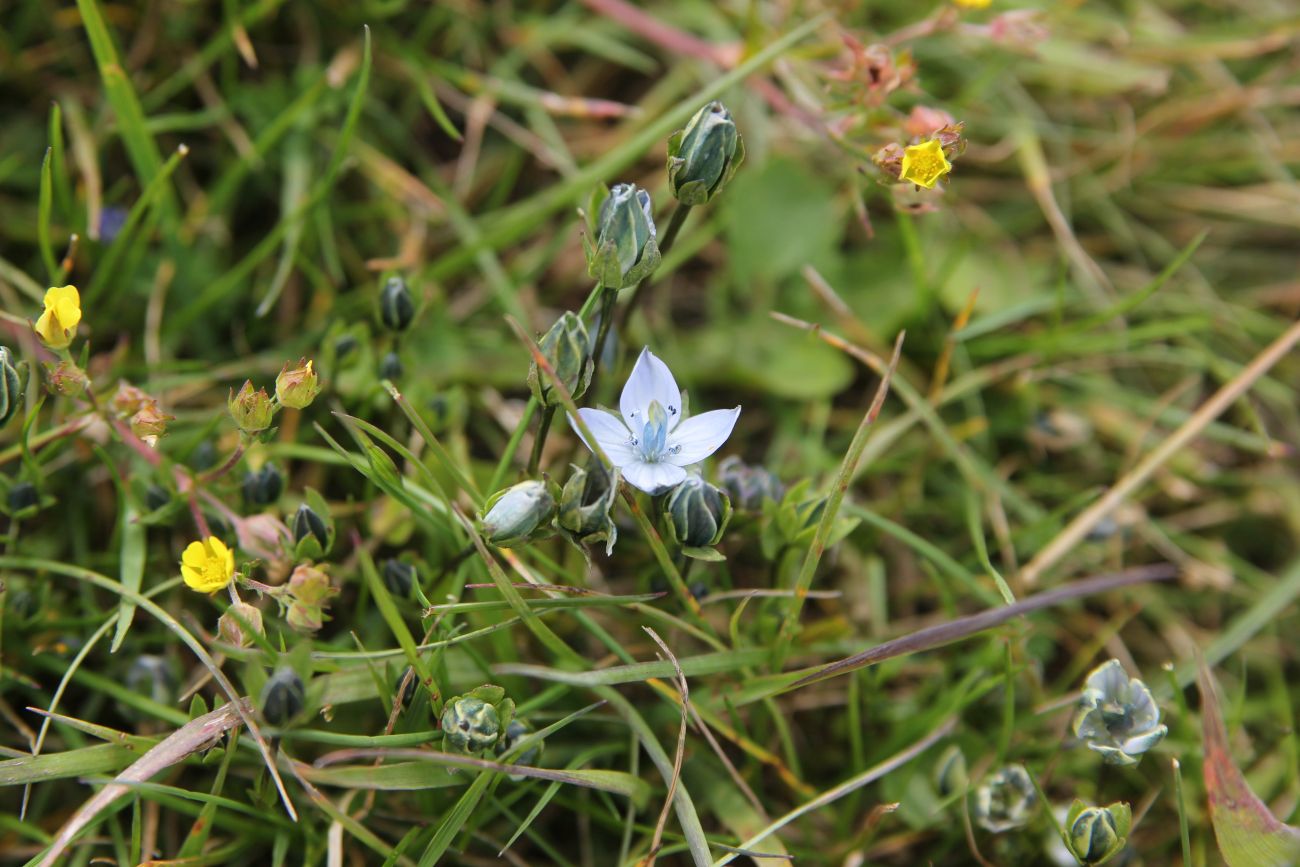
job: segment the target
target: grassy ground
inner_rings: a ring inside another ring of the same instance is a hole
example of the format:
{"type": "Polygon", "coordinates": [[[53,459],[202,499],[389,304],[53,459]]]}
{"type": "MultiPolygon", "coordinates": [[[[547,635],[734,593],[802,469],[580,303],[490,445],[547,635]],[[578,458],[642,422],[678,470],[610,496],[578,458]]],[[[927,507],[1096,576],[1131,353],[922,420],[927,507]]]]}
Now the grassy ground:
{"type": "Polygon", "coordinates": [[[1,429],[0,860],[87,863],[555,864],[718,863],[882,864],[1072,864],[1053,819],[1074,801],[1131,804],[1134,826],[1112,864],[1294,864],[1289,855],[1243,854],[1239,838],[1288,841],[1300,802],[1295,596],[1300,594],[1296,330],[1300,141],[1296,10],[1280,2],[947,5],[594,0],[547,2],[104,2],[10,2],[0,14],[0,338],[13,354],[13,416],[1,429]],[[563,313],[615,303],[608,342],[579,406],[613,405],[643,345],[670,365],[694,412],[743,405],[735,433],[703,470],[714,481],[727,454],[768,469],[792,495],[754,510],[738,506],[710,561],[684,557],[656,498],[626,487],[612,507],[618,544],[585,553],[558,536],[500,548],[479,519],[491,493],[528,477],[564,484],[589,455],[566,423],[529,399],[530,344],[563,313]],[[584,256],[595,191],[620,181],[649,189],[665,255],[638,292],[597,293],[584,256]],[[1169,732],[1133,766],[1108,765],[1071,730],[1088,672],[1112,657],[1149,686],[1169,732]],[[682,212],[665,175],[667,137],[715,97],[731,110],[748,154],[732,181],[708,203],[682,212]],[[514,778],[444,745],[438,721],[450,698],[496,683],[546,744],[514,778]],[[306,409],[280,408],[269,431],[241,434],[226,403],[246,379],[273,392],[278,371],[310,358],[324,389],[306,409]],[[928,138],[939,111],[964,124],[952,171],[933,191],[897,181],[872,155],[928,138]],[[999,834],[978,819],[995,772],[1019,763],[1048,803],[999,834]],[[240,580],[210,596],[182,583],[181,552],[210,534],[232,546],[240,580]],[[33,332],[48,287],[78,287],[82,321],[66,350],[33,332]],[[410,288],[416,316],[404,331],[385,325],[383,287],[396,276],[410,288]],[[261,612],[264,634],[231,642],[234,593],[261,612]],[[328,545],[299,544],[306,502],[328,528],[328,545]],[[248,497],[247,475],[275,465],[284,488],[248,497]],[[1202,659],[1219,687],[1205,712],[1195,680],[1202,659]],[[390,558],[415,566],[414,588],[392,579],[390,558]],[[310,594],[311,561],[336,595],[310,594]],[[1262,806],[1233,788],[1239,766],[1262,806]]]}

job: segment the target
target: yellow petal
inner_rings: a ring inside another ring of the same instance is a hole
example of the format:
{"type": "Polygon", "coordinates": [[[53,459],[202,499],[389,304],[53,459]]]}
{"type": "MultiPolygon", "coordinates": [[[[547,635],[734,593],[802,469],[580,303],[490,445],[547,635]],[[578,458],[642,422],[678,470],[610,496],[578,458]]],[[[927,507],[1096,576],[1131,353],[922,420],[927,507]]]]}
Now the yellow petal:
{"type": "Polygon", "coordinates": [[[199,591],[203,579],[201,570],[186,564],[182,564],[181,569],[183,579],[188,586],[199,591]]]}
{"type": "Polygon", "coordinates": [[[63,328],[53,309],[47,308],[38,319],[34,327],[38,335],[47,346],[54,349],[61,349],[67,347],[71,341],[71,335],[63,328]]]}
{"type": "Polygon", "coordinates": [[[69,285],[60,287],[51,287],[44,296],[44,303],[47,311],[53,309],[63,328],[70,331],[76,328],[80,321],[82,316],[79,293],[75,286],[69,285]]]}
{"type": "Polygon", "coordinates": [[[207,553],[204,544],[198,541],[190,543],[183,552],[182,559],[183,565],[189,566],[195,569],[201,569],[207,560],[207,553]]]}

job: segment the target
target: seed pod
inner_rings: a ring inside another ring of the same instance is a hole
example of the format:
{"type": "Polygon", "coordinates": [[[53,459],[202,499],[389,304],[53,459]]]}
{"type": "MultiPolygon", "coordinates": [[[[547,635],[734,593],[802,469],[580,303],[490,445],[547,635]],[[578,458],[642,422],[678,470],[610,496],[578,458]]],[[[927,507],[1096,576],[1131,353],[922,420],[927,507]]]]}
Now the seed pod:
{"type": "Polygon", "coordinates": [[[444,749],[469,755],[480,754],[493,747],[501,735],[500,717],[495,706],[480,698],[469,696],[461,696],[448,701],[443,710],[440,721],[444,736],[444,749]]]}
{"type": "Polygon", "coordinates": [[[268,462],[256,471],[249,471],[245,474],[242,484],[242,491],[245,501],[251,505],[258,506],[266,506],[275,503],[281,496],[284,486],[283,476],[274,464],[268,462]]]}
{"type": "Polygon", "coordinates": [[[381,359],[378,369],[378,373],[381,379],[386,379],[395,381],[401,378],[404,372],[404,368],[399,355],[395,352],[388,352],[381,359]]]}
{"type": "Polygon", "coordinates": [[[289,723],[302,709],[305,703],[305,685],[294,669],[281,665],[268,680],[261,691],[259,703],[264,717],[271,726],[281,727],[289,723]]]}
{"type": "MultiPolygon", "coordinates": [[[[580,317],[568,310],[551,326],[538,346],[559,379],[575,400],[585,393],[593,371],[593,362],[590,355],[591,349],[587,330],[580,317]]],[[[530,368],[527,380],[533,395],[543,406],[559,405],[560,399],[549,376],[540,371],[535,361],[530,368]]]]}
{"type": "Polygon", "coordinates": [[[555,499],[542,481],[528,480],[498,492],[487,500],[481,517],[483,534],[486,540],[499,547],[514,547],[525,543],[536,536],[554,516],[556,509],[555,499]]]}
{"type": "Polygon", "coordinates": [[[275,412],[269,395],[264,388],[254,390],[251,381],[246,380],[238,393],[231,393],[228,400],[229,411],[238,428],[246,434],[258,433],[270,427],[275,412]]]}
{"type": "Polygon", "coordinates": [[[744,159],[745,150],[732,117],[721,102],[713,101],[704,106],[693,116],[684,129],[677,132],[669,139],[667,168],[669,185],[674,195],[684,206],[696,206],[705,204],[725,186],[744,159]]]}
{"type": "Polygon", "coordinates": [[[0,428],[17,414],[21,406],[21,401],[23,394],[22,378],[20,376],[12,354],[7,347],[0,346],[0,428]]]}
{"type": "Polygon", "coordinates": [[[312,360],[300,359],[298,365],[292,368],[286,363],[276,379],[276,395],[282,405],[294,409],[304,409],[312,403],[320,390],[319,376],[313,368],[312,360]]]}
{"type": "Polygon", "coordinates": [[[1125,803],[1115,803],[1103,808],[1087,806],[1081,800],[1076,800],[1067,815],[1066,821],[1068,849],[1084,867],[1102,864],[1116,854],[1125,846],[1132,822],[1131,807],[1125,803]]]}
{"type": "Polygon", "coordinates": [[[384,583],[390,594],[401,599],[409,599],[411,595],[418,578],[417,571],[414,566],[394,558],[390,558],[384,561],[381,566],[380,573],[384,583]]]}
{"type": "Polygon", "coordinates": [[[381,290],[379,299],[380,319],[384,326],[392,331],[399,332],[406,330],[413,320],[415,312],[414,301],[405,281],[401,276],[395,276],[388,279],[381,290]]]}
{"type": "Polygon", "coordinates": [[[659,264],[660,258],[650,196],[649,192],[632,184],[616,184],[599,208],[595,248],[589,251],[589,275],[601,283],[609,291],[633,285],[646,277],[659,264]]]}
{"type": "Polygon", "coordinates": [[[694,474],[689,476],[668,494],[664,502],[664,512],[671,535],[682,547],[695,548],[706,548],[717,544],[721,538],[731,515],[730,499],[724,491],[694,474]]]}

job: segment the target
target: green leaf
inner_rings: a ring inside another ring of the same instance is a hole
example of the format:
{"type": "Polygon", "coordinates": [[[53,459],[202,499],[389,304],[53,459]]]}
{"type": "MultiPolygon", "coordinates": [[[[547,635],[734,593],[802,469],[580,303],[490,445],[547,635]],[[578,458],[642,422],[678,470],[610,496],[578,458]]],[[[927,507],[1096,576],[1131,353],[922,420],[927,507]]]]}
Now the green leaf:
{"type": "MultiPolygon", "coordinates": [[[[121,537],[119,579],[122,586],[133,594],[138,594],[141,589],[146,557],[146,526],[137,520],[139,513],[127,497],[123,486],[120,533],[121,537]]],[[[116,653],[127,634],[135,613],[136,606],[129,596],[123,595],[120,600],[117,627],[109,650],[116,653]]]]}

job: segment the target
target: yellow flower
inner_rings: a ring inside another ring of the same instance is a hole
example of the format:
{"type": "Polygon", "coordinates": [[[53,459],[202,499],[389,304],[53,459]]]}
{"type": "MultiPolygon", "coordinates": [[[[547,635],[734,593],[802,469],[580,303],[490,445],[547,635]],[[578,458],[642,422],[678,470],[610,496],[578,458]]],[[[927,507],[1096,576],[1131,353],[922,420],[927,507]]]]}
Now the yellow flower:
{"type": "Polygon", "coordinates": [[[79,294],[75,286],[49,287],[44,297],[44,310],[35,324],[35,330],[44,343],[51,348],[56,349],[66,348],[71,342],[73,335],[82,316],[79,294]]]}
{"type": "Polygon", "coordinates": [[[936,183],[951,171],[953,165],[947,160],[940,143],[937,139],[931,139],[921,144],[909,146],[905,149],[901,165],[900,176],[902,180],[911,182],[928,189],[933,188],[936,183]]]}
{"type": "Polygon", "coordinates": [[[206,540],[191,542],[183,553],[181,564],[182,575],[186,585],[198,592],[213,593],[227,586],[234,576],[234,560],[233,553],[221,540],[214,536],[209,536],[206,540]]]}
{"type": "Polygon", "coordinates": [[[991,4],[991,0],[953,0],[954,5],[960,8],[967,9],[981,9],[988,8],[991,4]]]}

